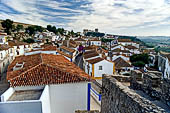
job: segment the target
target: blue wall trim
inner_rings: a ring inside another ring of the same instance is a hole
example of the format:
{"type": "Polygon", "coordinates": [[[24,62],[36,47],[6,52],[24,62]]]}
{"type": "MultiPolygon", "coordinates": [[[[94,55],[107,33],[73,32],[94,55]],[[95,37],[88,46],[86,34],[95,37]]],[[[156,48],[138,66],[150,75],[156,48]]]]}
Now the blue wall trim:
{"type": "Polygon", "coordinates": [[[88,98],[87,103],[87,110],[90,111],[90,93],[91,87],[91,83],[88,83],[88,96],[87,100],[88,98]]]}

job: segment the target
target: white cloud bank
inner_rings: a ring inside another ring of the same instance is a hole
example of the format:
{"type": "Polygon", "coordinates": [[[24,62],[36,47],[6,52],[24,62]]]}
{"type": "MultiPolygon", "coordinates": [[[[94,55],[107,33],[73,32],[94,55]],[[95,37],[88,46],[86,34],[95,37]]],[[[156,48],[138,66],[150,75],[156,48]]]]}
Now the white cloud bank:
{"type": "MultiPolygon", "coordinates": [[[[20,14],[16,13],[12,13],[8,14],[4,12],[0,12],[0,18],[3,19],[9,18],[18,21],[32,24],[36,24],[45,26],[48,24],[53,24],[57,26],[59,25],[64,27],[67,29],[73,29],[77,31],[82,31],[82,29],[87,28],[91,29],[98,28],[100,31],[110,33],[116,34],[133,35],[170,35],[169,30],[170,32],[170,15],[169,13],[170,9],[170,5],[168,0],[88,0],[90,4],[81,5],[80,8],[84,8],[89,10],[80,9],[76,10],[71,8],[61,7],[64,6],[70,6],[73,4],[66,2],[60,2],[49,0],[28,0],[30,1],[22,0],[1,0],[2,3],[21,13],[20,14]],[[47,11],[39,8],[39,4],[49,8],[56,10],[62,10],[66,11],[65,13],[61,12],[53,11],[47,11]],[[57,20],[59,17],[63,18],[63,22],[55,22],[45,21],[44,18],[53,18],[57,20]],[[78,13],[78,15],[67,16],[67,11],[74,13],[78,13]],[[69,20],[71,21],[64,21],[69,20]]],[[[77,0],[74,2],[81,2],[81,0],[77,0]]]]}

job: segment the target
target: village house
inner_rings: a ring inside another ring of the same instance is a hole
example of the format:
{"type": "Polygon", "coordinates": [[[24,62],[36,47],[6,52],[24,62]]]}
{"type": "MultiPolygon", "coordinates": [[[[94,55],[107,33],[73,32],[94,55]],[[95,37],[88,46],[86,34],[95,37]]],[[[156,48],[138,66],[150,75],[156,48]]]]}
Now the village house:
{"type": "Polygon", "coordinates": [[[163,78],[167,78],[170,79],[170,53],[160,52],[158,55],[158,66],[159,72],[160,70],[163,74],[163,78]]]}
{"type": "Polygon", "coordinates": [[[69,48],[68,48],[65,46],[60,46],[59,51],[57,52],[61,51],[66,54],[70,56],[71,56],[70,62],[71,61],[72,63],[75,59],[77,51],[73,49],[69,48]]]}
{"type": "Polygon", "coordinates": [[[93,45],[97,46],[101,46],[101,40],[98,38],[90,38],[92,39],[88,39],[87,44],[88,46],[93,45]]]}
{"type": "MultiPolygon", "coordinates": [[[[9,46],[4,44],[0,44],[0,74],[1,74],[6,71],[7,67],[9,64],[13,59],[13,57],[10,52],[11,52],[12,48],[9,48],[9,46]]],[[[0,77],[1,79],[1,75],[0,77]]]]}
{"type": "Polygon", "coordinates": [[[90,110],[90,76],[83,71],[74,64],[69,61],[61,55],[41,54],[35,54],[33,55],[19,56],[10,64],[8,68],[7,79],[10,84],[10,88],[5,92],[1,96],[1,100],[0,105],[1,113],[69,113],[73,113],[77,110],[90,110]]]}
{"type": "Polygon", "coordinates": [[[139,44],[135,42],[134,42],[130,39],[118,39],[118,44],[120,44],[126,46],[131,45],[132,46],[136,46],[134,47],[139,48],[139,44]]]}
{"type": "Polygon", "coordinates": [[[85,39],[81,38],[78,38],[74,40],[76,42],[85,46],[87,42],[85,39]]]}
{"type": "Polygon", "coordinates": [[[115,70],[115,66],[114,63],[99,57],[95,58],[87,60],[86,61],[85,68],[85,72],[91,76],[92,78],[97,79],[102,79],[102,75],[108,73],[106,74],[110,73],[108,74],[114,74],[115,70]]]}
{"type": "Polygon", "coordinates": [[[0,44],[8,44],[7,39],[7,34],[5,33],[0,33],[0,44]]]}
{"type": "Polygon", "coordinates": [[[120,73],[121,71],[125,72],[129,72],[134,69],[132,65],[131,64],[120,57],[118,58],[113,61],[115,64],[115,68],[117,73],[120,73]]]}

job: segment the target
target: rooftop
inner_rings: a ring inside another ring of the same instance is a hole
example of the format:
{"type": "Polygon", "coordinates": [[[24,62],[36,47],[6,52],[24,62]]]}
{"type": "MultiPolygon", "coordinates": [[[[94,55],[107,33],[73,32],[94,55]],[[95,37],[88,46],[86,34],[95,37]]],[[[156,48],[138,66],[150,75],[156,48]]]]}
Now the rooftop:
{"type": "Polygon", "coordinates": [[[12,95],[8,100],[9,101],[16,101],[31,100],[39,100],[39,99],[41,95],[43,90],[24,90],[22,91],[15,91],[12,95]]]}
{"type": "Polygon", "coordinates": [[[95,53],[88,54],[84,55],[84,59],[86,59],[94,57],[99,56],[99,54],[95,52],[95,53]]]}
{"type": "Polygon", "coordinates": [[[75,52],[75,50],[67,47],[65,46],[61,46],[60,48],[70,52],[73,53],[75,52]]]}
{"type": "Polygon", "coordinates": [[[97,63],[104,60],[105,59],[99,57],[94,59],[88,60],[86,60],[88,63],[93,64],[97,63]]]}
{"type": "Polygon", "coordinates": [[[76,82],[89,81],[90,79],[89,75],[87,74],[82,70],[74,64],[66,59],[65,57],[61,55],[43,54],[33,54],[35,55],[20,56],[15,58],[15,60],[9,65],[7,75],[7,80],[10,80],[10,85],[13,87],[17,86],[21,86],[34,85],[32,86],[40,85],[53,84],[72,83],[76,82]],[[18,70],[13,70],[13,67],[19,62],[24,62],[24,67],[18,70]]]}
{"type": "Polygon", "coordinates": [[[132,42],[132,40],[130,39],[118,39],[118,42],[132,42]]]}
{"type": "Polygon", "coordinates": [[[132,67],[130,64],[120,57],[113,61],[115,63],[115,67],[118,69],[124,67],[132,67]]]}

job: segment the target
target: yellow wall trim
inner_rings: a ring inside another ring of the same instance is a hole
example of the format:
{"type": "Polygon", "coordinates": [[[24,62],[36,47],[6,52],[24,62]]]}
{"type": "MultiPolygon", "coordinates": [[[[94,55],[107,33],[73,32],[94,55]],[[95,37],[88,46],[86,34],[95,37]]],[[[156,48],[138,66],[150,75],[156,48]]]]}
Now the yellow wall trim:
{"type": "Polygon", "coordinates": [[[93,79],[102,79],[102,77],[93,77],[93,79]]]}
{"type": "Polygon", "coordinates": [[[94,64],[92,64],[92,77],[94,77],[94,64]]]}

